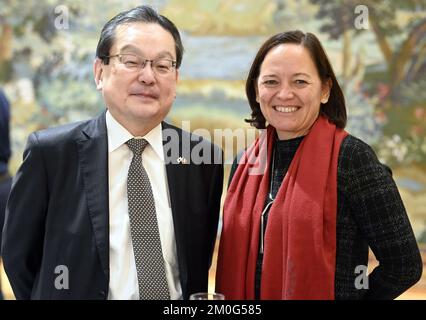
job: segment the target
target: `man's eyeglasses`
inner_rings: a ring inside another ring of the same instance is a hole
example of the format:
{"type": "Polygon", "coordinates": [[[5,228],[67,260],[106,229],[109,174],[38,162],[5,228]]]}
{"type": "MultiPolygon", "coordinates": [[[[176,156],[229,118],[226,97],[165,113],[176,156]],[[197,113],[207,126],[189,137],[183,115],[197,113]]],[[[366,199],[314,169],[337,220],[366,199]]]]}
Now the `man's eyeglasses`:
{"type": "Polygon", "coordinates": [[[118,58],[119,63],[123,65],[126,70],[132,72],[137,72],[143,69],[149,61],[151,63],[151,67],[155,74],[160,75],[166,75],[172,72],[176,67],[176,61],[170,59],[164,58],[160,58],[153,60],[145,59],[139,56],[132,54],[118,54],[114,55],[106,56],[103,58],[118,58]]]}

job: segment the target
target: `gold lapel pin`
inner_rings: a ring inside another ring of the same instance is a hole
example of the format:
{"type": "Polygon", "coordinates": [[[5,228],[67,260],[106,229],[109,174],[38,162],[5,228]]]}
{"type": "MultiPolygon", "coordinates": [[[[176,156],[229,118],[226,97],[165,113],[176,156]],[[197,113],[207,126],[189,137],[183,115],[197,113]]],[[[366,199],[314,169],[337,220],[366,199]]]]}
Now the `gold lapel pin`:
{"type": "Polygon", "coordinates": [[[186,164],[187,162],[186,158],[182,157],[178,157],[180,158],[177,158],[177,163],[180,164],[186,164]]]}

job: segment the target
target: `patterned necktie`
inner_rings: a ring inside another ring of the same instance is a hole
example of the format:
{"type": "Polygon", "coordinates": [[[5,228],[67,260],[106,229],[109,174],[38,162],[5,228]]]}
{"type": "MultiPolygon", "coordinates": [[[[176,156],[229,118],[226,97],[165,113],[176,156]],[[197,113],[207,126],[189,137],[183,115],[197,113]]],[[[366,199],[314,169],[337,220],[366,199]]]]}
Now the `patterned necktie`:
{"type": "Polygon", "coordinates": [[[130,222],[131,236],[136,264],[140,299],[149,300],[166,300],[170,299],[168,285],[167,281],[156,214],[154,199],[149,178],[142,164],[142,152],[149,143],[144,139],[132,139],[127,141],[127,145],[134,154],[131,163],[128,174],[127,186],[128,198],[128,207],[130,222]]]}

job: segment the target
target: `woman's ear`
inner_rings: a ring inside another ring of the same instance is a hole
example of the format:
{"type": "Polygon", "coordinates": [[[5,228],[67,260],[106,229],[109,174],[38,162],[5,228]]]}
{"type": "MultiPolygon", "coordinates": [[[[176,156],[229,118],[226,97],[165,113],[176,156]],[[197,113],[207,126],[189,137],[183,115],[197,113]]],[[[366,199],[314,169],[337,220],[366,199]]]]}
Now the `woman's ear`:
{"type": "Polygon", "coordinates": [[[324,82],[322,86],[321,103],[323,104],[327,103],[329,98],[332,86],[332,82],[330,78],[324,82]]]}
{"type": "Polygon", "coordinates": [[[103,67],[102,60],[98,58],[96,58],[93,64],[93,68],[94,78],[96,85],[96,89],[100,91],[103,87],[103,67]]]}
{"type": "Polygon", "coordinates": [[[258,89],[257,80],[255,80],[254,79],[253,84],[255,90],[256,98],[256,102],[260,103],[259,100],[259,93],[258,89]]]}

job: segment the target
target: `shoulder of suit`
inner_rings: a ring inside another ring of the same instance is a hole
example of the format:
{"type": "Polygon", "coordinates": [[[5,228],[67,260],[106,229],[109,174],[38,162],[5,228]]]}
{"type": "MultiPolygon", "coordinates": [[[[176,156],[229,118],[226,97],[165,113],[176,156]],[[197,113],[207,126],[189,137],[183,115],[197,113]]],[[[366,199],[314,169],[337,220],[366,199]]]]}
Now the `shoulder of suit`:
{"type": "Polygon", "coordinates": [[[392,170],[386,165],[381,162],[374,150],[369,144],[354,136],[348,135],[342,142],[340,149],[338,166],[339,170],[339,175],[342,176],[358,175],[360,171],[367,172],[371,175],[376,173],[383,174],[388,174],[392,175],[392,170]]]}
{"type": "Polygon", "coordinates": [[[83,128],[87,127],[89,123],[95,121],[95,119],[86,120],[65,124],[33,132],[32,135],[35,136],[39,144],[44,145],[55,145],[59,143],[65,143],[68,141],[74,141],[82,132],[83,128]]]}
{"type": "Polygon", "coordinates": [[[358,138],[350,134],[343,139],[341,146],[339,154],[339,158],[345,158],[352,159],[362,157],[366,157],[370,159],[377,159],[375,152],[371,146],[365,142],[358,138]]]}

